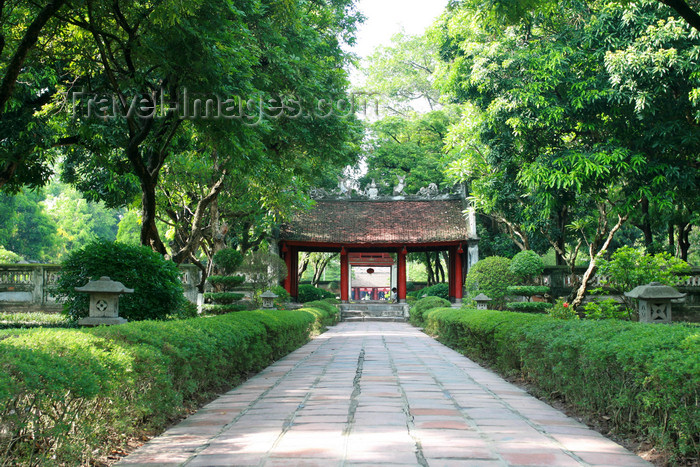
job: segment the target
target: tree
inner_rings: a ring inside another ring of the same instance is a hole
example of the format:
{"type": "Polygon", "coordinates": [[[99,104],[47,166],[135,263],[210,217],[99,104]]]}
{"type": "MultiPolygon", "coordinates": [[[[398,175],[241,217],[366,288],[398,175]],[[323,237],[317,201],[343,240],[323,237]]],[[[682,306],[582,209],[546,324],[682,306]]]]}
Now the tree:
{"type": "Polygon", "coordinates": [[[44,261],[50,259],[50,252],[54,246],[57,230],[55,222],[47,213],[42,202],[45,197],[42,191],[19,192],[14,197],[0,192],[0,246],[30,260],[40,260],[44,261]]]}
{"type": "Polygon", "coordinates": [[[77,190],[65,184],[53,182],[45,190],[47,194],[46,199],[42,201],[47,213],[52,219],[57,229],[53,246],[50,252],[51,261],[58,262],[63,260],[71,251],[80,249],[93,242],[99,240],[114,241],[117,235],[120,211],[106,208],[102,202],[92,203],[83,198],[77,190]]]}
{"type": "Polygon", "coordinates": [[[0,187],[16,193],[24,183],[36,188],[47,182],[51,172],[47,161],[52,157],[46,150],[55,144],[60,144],[47,122],[46,116],[40,113],[56,94],[58,83],[67,79],[63,67],[60,44],[65,38],[65,28],[59,17],[70,9],[77,9],[82,2],[66,0],[51,0],[46,2],[18,1],[0,1],[0,118],[4,124],[0,128],[0,187]]]}
{"type": "Polygon", "coordinates": [[[299,258],[299,262],[298,277],[300,282],[309,265],[311,265],[313,270],[311,278],[311,285],[314,287],[318,287],[326,268],[330,262],[338,257],[338,253],[308,252],[302,252],[299,258]]]}
{"type": "Polygon", "coordinates": [[[443,21],[440,47],[447,65],[441,71],[441,84],[457,101],[470,103],[475,110],[464,114],[467,120],[452,130],[452,143],[463,156],[461,161],[453,166],[452,175],[470,184],[474,200],[481,209],[501,219],[526,247],[529,234],[543,235],[572,268],[581,247],[587,247],[591,261],[573,300],[574,307],[581,303],[598,260],[608,248],[615,234],[629,218],[637,212],[644,198],[660,209],[672,208],[678,188],[697,183],[696,152],[697,124],[691,120],[681,126],[677,115],[668,114],[666,119],[646,118],[615,84],[608,67],[601,66],[612,52],[642,36],[660,12],[646,4],[643,15],[636,15],[617,3],[592,5],[570,5],[567,14],[533,17],[499,33],[476,23],[477,13],[468,6],[454,10],[443,21]],[[640,26],[621,30],[622,19],[630,17],[640,26]],[[661,131],[678,136],[671,144],[661,138],[661,131]]]}
{"type": "MultiPolygon", "coordinates": [[[[345,97],[346,75],[342,68],[348,56],[340,47],[339,40],[350,40],[358,17],[347,0],[324,3],[302,0],[279,2],[259,0],[234,6],[228,2],[158,2],[151,4],[112,3],[90,9],[88,19],[70,18],[75,27],[89,32],[89,39],[83,46],[73,72],[86,87],[79,108],[84,113],[90,110],[90,93],[108,93],[116,96],[117,118],[92,113],[66,122],[73,133],[80,134],[80,145],[66,152],[65,179],[75,184],[92,199],[101,199],[114,206],[128,203],[141,192],[142,216],[141,242],[164,254],[168,252],[156,225],[158,187],[170,159],[175,155],[192,158],[197,154],[205,154],[222,173],[206,182],[208,189],[197,191],[187,204],[197,215],[186,236],[180,235],[174,257],[179,261],[190,258],[198,246],[204,210],[215,207],[218,195],[232,170],[252,176],[272,162],[289,163],[295,171],[318,170],[322,164],[349,157],[353,119],[340,117],[338,106],[327,107],[345,97]],[[231,97],[233,102],[223,101],[224,111],[217,107],[220,99],[231,97]],[[197,97],[202,107],[194,106],[197,97]]],[[[93,111],[112,112],[111,104],[93,103],[93,111]]],[[[170,208],[176,218],[188,217],[170,208]]]]}
{"type": "Polygon", "coordinates": [[[391,45],[386,47],[382,46],[377,47],[371,56],[365,59],[361,70],[365,80],[360,92],[373,99],[377,99],[382,108],[391,115],[406,115],[418,109],[432,111],[441,109],[439,102],[440,94],[433,84],[433,74],[438,61],[437,54],[432,42],[428,41],[426,36],[417,36],[398,33],[391,38],[391,45]]]}
{"type": "Polygon", "coordinates": [[[368,150],[365,157],[367,172],[359,181],[362,186],[374,180],[378,181],[380,193],[391,195],[392,189],[398,182],[398,177],[404,178],[405,194],[415,194],[421,188],[433,183],[444,189],[448,186],[442,171],[450,160],[450,155],[445,153],[443,141],[451,124],[459,118],[458,109],[453,106],[423,114],[413,113],[400,116],[388,116],[370,125],[369,132],[368,150]]]}

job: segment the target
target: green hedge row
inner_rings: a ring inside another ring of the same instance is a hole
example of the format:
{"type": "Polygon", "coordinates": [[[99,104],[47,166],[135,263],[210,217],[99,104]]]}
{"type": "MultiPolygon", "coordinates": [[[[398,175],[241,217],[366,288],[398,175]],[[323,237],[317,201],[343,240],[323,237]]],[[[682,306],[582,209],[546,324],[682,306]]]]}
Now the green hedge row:
{"type": "Polygon", "coordinates": [[[614,320],[598,321],[558,320],[547,316],[495,311],[436,309],[426,314],[426,331],[438,336],[441,341],[471,357],[486,361],[507,373],[519,373],[546,394],[559,394],[569,402],[591,414],[608,417],[620,433],[644,436],[657,446],[671,451],[677,460],[685,458],[697,462],[700,444],[700,326],[679,324],[667,325],[634,323],[614,320]]]}
{"type": "Polygon", "coordinates": [[[251,372],[257,371],[307,342],[314,331],[335,320],[335,315],[324,308],[309,308],[296,311],[245,311],[226,315],[169,322],[145,321],[109,327],[75,330],[41,329],[0,331],[0,465],[86,465],[92,458],[121,445],[128,437],[157,432],[194,407],[237,384],[251,372]]]}

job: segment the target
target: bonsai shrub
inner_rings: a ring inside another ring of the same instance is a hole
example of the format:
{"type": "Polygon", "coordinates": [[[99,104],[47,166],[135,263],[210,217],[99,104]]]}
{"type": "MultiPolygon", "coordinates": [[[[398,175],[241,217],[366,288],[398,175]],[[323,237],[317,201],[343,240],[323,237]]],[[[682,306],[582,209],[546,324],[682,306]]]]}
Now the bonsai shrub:
{"type": "Polygon", "coordinates": [[[56,295],[64,301],[64,312],[74,319],[88,316],[89,304],[89,294],[77,292],[73,288],[85,285],[89,280],[98,279],[103,276],[108,276],[113,280],[121,282],[127,287],[134,289],[134,293],[121,295],[119,305],[119,315],[131,321],[136,321],[153,319],[161,320],[175,315],[183,306],[185,299],[179,271],[176,264],[166,260],[159,254],[147,247],[101,240],[89,244],[82,249],[71,252],[62,264],[62,272],[56,287],[56,295]]]}
{"type": "Polygon", "coordinates": [[[618,249],[611,256],[610,260],[600,259],[598,265],[598,275],[605,277],[601,282],[605,285],[617,291],[627,307],[631,309],[635,308],[633,300],[624,296],[624,292],[629,292],[635,287],[653,282],[658,282],[671,286],[675,286],[680,282],[686,280],[689,276],[681,276],[681,274],[690,272],[690,266],[685,262],[665,252],[654,255],[647,255],[642,251],[626,246],[618,249]]]}
{"type": "Polygon", "coordinates": [[[210,293],[205,293],[204,297],[207,303],[204,308],[208,314],[220,314],[237,311],[241,311],[248,308],[247,304],[239,303],[244,296],[243,294],[232,292],[231,290],[243,283],[245,278],[242,276],[234,276],[233,274],[243,261],[243,257],[240,252],[232,248],[227,248],[219,251],[213,255],[213,262],[217,269],[224,274],[211,276],[207,279],[210,283],[215,291],[210,293]]]}
{"type": "Polygon", "coordinates": [[[426,287],[416,292],[415,296],[419,298],[424,297],[432,297],[430,296],[439,297],[448,300],[449,298],[449,285],[445,283],[439,283],[432,286],[426,287]]]}
{"type": "Polygon", "coordinates": [[[469,296],[474,296],[482,292],[492,299],[491,306],[501,309],[504,307],[508,287],[514,284],[516,280],[510,269],[511,260],[507,258],[496,256],[492,256],[479,261],[470,269],[466,277],[465,283],[465,287],[469,296]]]}
{"type": "Polygon", "coordinates": [[[438,308],[451,307],[451,303],[447,300],[443,298],[435,296],[430,296],[420,299],[411,306],[409,313],[409,320],[412,325],[417,326],[422,326],[424,323],[424,313],[432,309],[438,308]]]}
{"type": "Polygon", "coordinates": [[[334,294],[323,289],[315,287],[309,284],[301,284],[298,289],[298,301],[301,303],[305,303],[313,301],[321,300],[327,298],[335,298],[334,294]]]}
{"type": "Polygon", "coordinates": [[[526,250],[518,253],[513,257],[510,263],[509,269],[518,282],[525,284],[531,284],[537,276],[541,275],[544,269],[544,265],[542,260],[538,254],[531,250],[526,250]]]}
{"type": "Polygon", "coordinates": [[[253,295],[260,305],[259,297],[265,290],[270,289],[278,285],[287,275],[286,263],[277,255],[262,249],[255,251],[251,251],[246,254],[238,270],[238,272],[244,276],[246,284],[253,288],[253,295]]]}

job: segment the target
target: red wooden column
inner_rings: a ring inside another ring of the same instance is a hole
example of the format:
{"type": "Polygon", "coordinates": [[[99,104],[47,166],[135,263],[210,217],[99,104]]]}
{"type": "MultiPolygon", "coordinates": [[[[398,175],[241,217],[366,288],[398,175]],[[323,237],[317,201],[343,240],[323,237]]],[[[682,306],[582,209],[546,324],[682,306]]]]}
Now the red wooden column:
{"type": "Polygon", "coordinates": [[[348,256],[346,251],[344,247],[341,249],[340,262],[340,287],[341,289],[340,294],[341,298],[341,302],[346,303],[348,302],[349,282],[349,267],[348,256]]]}
{"type": "Polygon", "coordinates": [[[299,284],[298,269],[298,247],[289,247],[289,253],[291,257],[291,279],[290,290],[289,292],[292,298],[297,299],[298,297],[298,288],[299,284]]]}
{"type": "Polygon", "coordinates": [[[287,269],[287,275],[284,281],[283,285],[285,289],[291,296],[292,288],[292,262],[291,260],[292,256],[290,250],[287,245],[283,243],[281,250],[287,269]]]}
{"type": "Polygon", "coordinates": [[[448,296],[450,301],[454,303],[455,297],[455,286],[456,282],[455,277],[455,266],[456,248],[450,247],[448,250],[448,296]]]}
{"type": "Polygon", "coordinates": [[[455,260],[455,303],[461,303],[463,296],[463,255],[464,251],[461,245],[459,245],[456,251],[455,260]]]}
{"type": "Polygon", "coordinates": [[[406,303],[406,284],[407,280],[406,269],[406,257],[407,251],[405,246],[398,251],[397,277],[397,291],[398,299],[399,303],[406,303]]]}

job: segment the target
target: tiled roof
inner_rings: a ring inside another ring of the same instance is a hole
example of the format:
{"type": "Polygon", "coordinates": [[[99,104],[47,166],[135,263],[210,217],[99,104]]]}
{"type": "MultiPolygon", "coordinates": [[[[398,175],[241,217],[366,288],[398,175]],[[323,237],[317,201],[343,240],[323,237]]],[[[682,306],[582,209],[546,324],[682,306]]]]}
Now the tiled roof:
{"type": "Polygon", "coordinates": [[[280,240],[340,244],[423,244],[433,242],[444,242],[465,240],[469,237],[467,222],[463,213],[464,207],[462,199],[436,199],[432,200],[318,200],[316,206],[309,211],[300,213],[287,224],[281,227],[280,240]]]}

